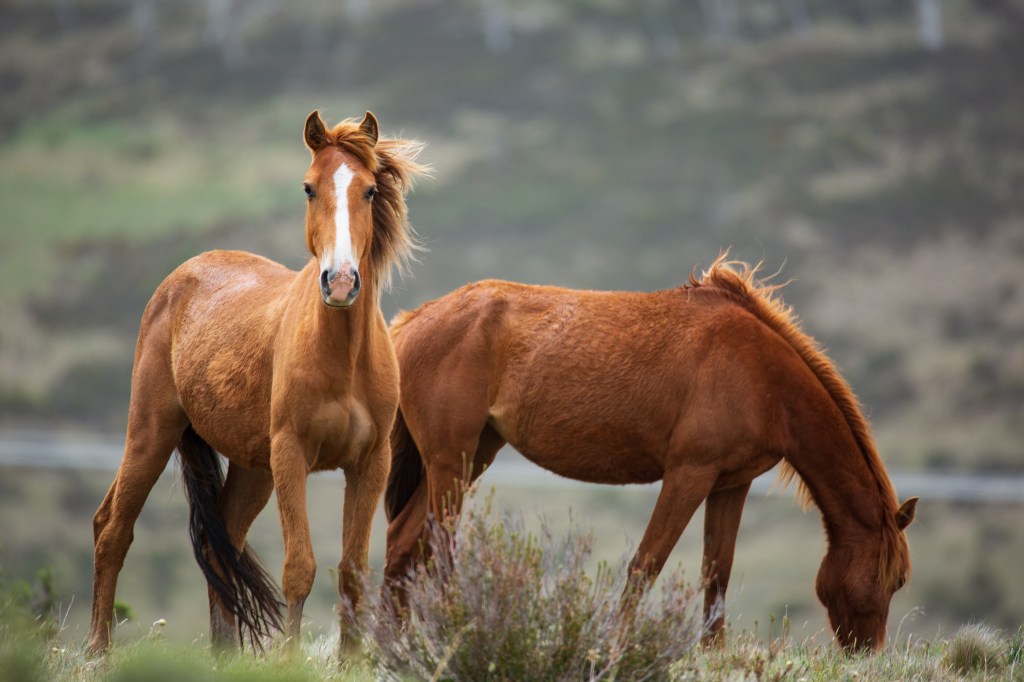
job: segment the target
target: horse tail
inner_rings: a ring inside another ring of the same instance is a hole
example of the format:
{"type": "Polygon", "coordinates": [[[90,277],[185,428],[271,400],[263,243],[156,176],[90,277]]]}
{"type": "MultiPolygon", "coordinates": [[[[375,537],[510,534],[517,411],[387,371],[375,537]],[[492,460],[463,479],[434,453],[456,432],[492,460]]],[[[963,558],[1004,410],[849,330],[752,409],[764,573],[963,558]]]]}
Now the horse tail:
{"type": "Polygon", "coordinates": [[[407,426],[401,409],[399,409],[391,435],[392,461],[385,496],[385,513],[389,524],[400,514],[424,478],[424,469],[421,454],[407,426]]]}
{"type": "Polygon", "coordinates": [[[210,587],[228,611],[235,615],[240,641],[247,637],[255,649],[262,649],[261,639],[282,629],[281,605],[275,583],[247,543],[240,553],[234,546],[218,511],[218,499],[225,483],[218,453],[189,425],[181,436],[178,447],[184,486],[190,509],[189,532],[195,557],[210,587]]]}
{"type": "MultiPolygon", "coordinates": [[[[692,274],[689,285],[696,287],[714,287],[725,292],[730,298],[751,312],[764,324],[785,340],[803,360],[829,395],[842,414],[863,457],[878,486],[883,498],[895,511],[896,503],[895,491],[878,454],[868,425],[856,396],[833,362],[826,355],[816,340],[801,330],[794,310],[773,295],[782,285],[769,285],[757,279],[758,267],[741,262],[728,260],[726,252],[719,256],[699,280],[692,274]]],[[[794,480],[798,481],[797,496],[805,508],[813,504],[813,498],[796,471],[789,462],[783,460],[778,479],[784,488],[794,480]]]]}

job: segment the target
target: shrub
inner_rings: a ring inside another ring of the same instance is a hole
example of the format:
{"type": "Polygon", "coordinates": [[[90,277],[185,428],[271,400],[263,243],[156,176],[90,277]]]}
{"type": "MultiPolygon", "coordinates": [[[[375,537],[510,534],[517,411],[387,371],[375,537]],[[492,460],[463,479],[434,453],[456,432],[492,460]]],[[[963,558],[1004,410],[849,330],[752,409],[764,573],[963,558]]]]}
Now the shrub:
{"type": "Polygon", "coordinates": [[[695,592],[674,575],[659,590],[637,598],[633,609],[622,608],[627,569],[601,564],[592,577],[585,569],[592,551],[592,535],[573,528],[565,539],[555,540],[545,523],[538,536],[526,532],[521,518],[507,514],[495,521],[490,497],[478,505],[470,494],[459,522],[432,526],[433,559],[406,579],[404,607],[387,597],[372,599],[361,615],[366,647],[385,679],[504,680],[534,680],[665,679],[670,666],[699,641],[703,625],[694,608],[695,592]]]}

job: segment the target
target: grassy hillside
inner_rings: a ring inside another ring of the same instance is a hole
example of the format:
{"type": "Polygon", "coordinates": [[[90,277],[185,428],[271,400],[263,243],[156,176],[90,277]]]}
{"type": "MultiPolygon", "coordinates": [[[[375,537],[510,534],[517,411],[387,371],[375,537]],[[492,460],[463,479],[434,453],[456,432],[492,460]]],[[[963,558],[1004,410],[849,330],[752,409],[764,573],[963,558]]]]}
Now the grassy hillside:
{"type": "Polygon", "coordinates": [[[795,280],[784,292],[843,367],[867,404],[888,460],[898,465],[1020,469],[1024,390],[1024,296],[1016,280],[1024,245],[1024,98],[1016,66],[1024,59],[1017,3],[943,2],[945,46],[935,51],[921,46],[914,17],[900,2],[865,2],[858,11],[820,6],[798,32],[782,4],[743,5],[727,40],[722,41],[698,6],[651,5],[643,12],[605,3],[500,5],[497,20],[475,3],[318,6],[298,11],[270,2],[228,7],[225,17],[198,0],[167,6],[92,0],[44,5],[7,2],[2,12],[0,132],[0,407],[3,426],[68,424],[118,432],[124,423],[132,347],[141,311],[154,286],[179,262],[204,249],[226,247],[254,250],[296,267],[303,263],[299,182],[307,161],[298,133],[304,114],[319,106],[331,120],[375,109],[386,129],[425,139],[438,176],[412,197],[411,214],[431,251],[383,305],[389,311],[418,304],[469,280],[492,276],[584,287],[646,289],[674,286],[724,247],[795,280]]]}

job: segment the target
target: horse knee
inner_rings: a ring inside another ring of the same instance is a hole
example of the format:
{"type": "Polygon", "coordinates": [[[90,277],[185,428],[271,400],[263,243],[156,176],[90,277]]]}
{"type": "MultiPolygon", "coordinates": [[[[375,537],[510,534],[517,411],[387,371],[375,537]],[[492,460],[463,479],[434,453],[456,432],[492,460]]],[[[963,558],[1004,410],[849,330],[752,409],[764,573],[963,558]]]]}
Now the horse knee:
{"type": "Polygon", "coordinates": [[[283,571],[282,582],[282,592],[289,603],[304,600],[311,591],[316,572],[315,559],[311,552],[299,556],[286,558],[283,571]]]}

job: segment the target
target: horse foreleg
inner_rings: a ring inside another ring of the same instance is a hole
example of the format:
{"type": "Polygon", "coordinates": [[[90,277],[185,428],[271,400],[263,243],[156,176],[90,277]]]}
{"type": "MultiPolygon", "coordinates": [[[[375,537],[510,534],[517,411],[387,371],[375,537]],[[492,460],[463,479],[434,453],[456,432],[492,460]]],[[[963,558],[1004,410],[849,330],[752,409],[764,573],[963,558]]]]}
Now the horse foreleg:
{"type": "Polygon", "coordinates": [[[725,621],[724,603],[732,566],[736,541],[744,504],[750,487],[749,483],[712,492],[705,502],[704,547],[702,575],[705,585],[704,618],[708,631],[704,638],[705,645],[724,645],[723,632],[725,621]]]}
{"type": "Polygon", "coordinates": [[[170,410],[165,421],[150,415],[148,419],[134,412],[130,417],[124,456],[114,480],[93,519],[95,548],[92,614],[88,650],[92,653],[99,653],[109,647],[117,579],[133,537],[134,524],[153,486],[163,471],[187,423],[183,414],[170,410]]]}
{"type": "MultiPolygon", "coordinates": [[[[230,463],[225,483],[218,500],[219,513],[233,545],[240,553],[244,548],[248,531],[258,514],[266,505],[273,490],[273,478],[269,470],[251,469],[230,463]]],[[[225,608],[211,588],[209,592],[211,641],[215,647],[234,648],[240,645],[235,614],[225,608]]]]}
{"type": "Polygon", "coordinates": [[[718,475],[718,470],[710,467],[680,466],[665,473],[660,492],[651,517],[635,556],[629,565],[630,583],[626,592],[636,594],[643,589],[659,575],[676,543],[698,507],[710,491],[718,475]]]}
{"type": "Polygon", "coordinates": [[[303,605],[311,590],[316,571],[316,564],[311,541],[307,513],[306,488],[308,467],[299,438],[287,433],[273,436],[271,448],[271,467],[281,520],[285,552],[281,584],[287,610],[285,625],[285,654],[292,655],[298,653],[300,646],[300,631],[303,605]]]}
{"type": "Polygon", "coordinates": [[[366,466],[345,471],[346,486],[344,499],[342,543],[342,557],[338,567],[338,589],[341,600],[340,609],[340,651],[344,652],[354,647],[357,640],[357,635],[354,621],[362,594],[362,581],[367,567],[369,546],[372,524],[380,499],[386,487],[390,462],[390,454],[386,441],[384,446],[372,453],[366,466]]]}

